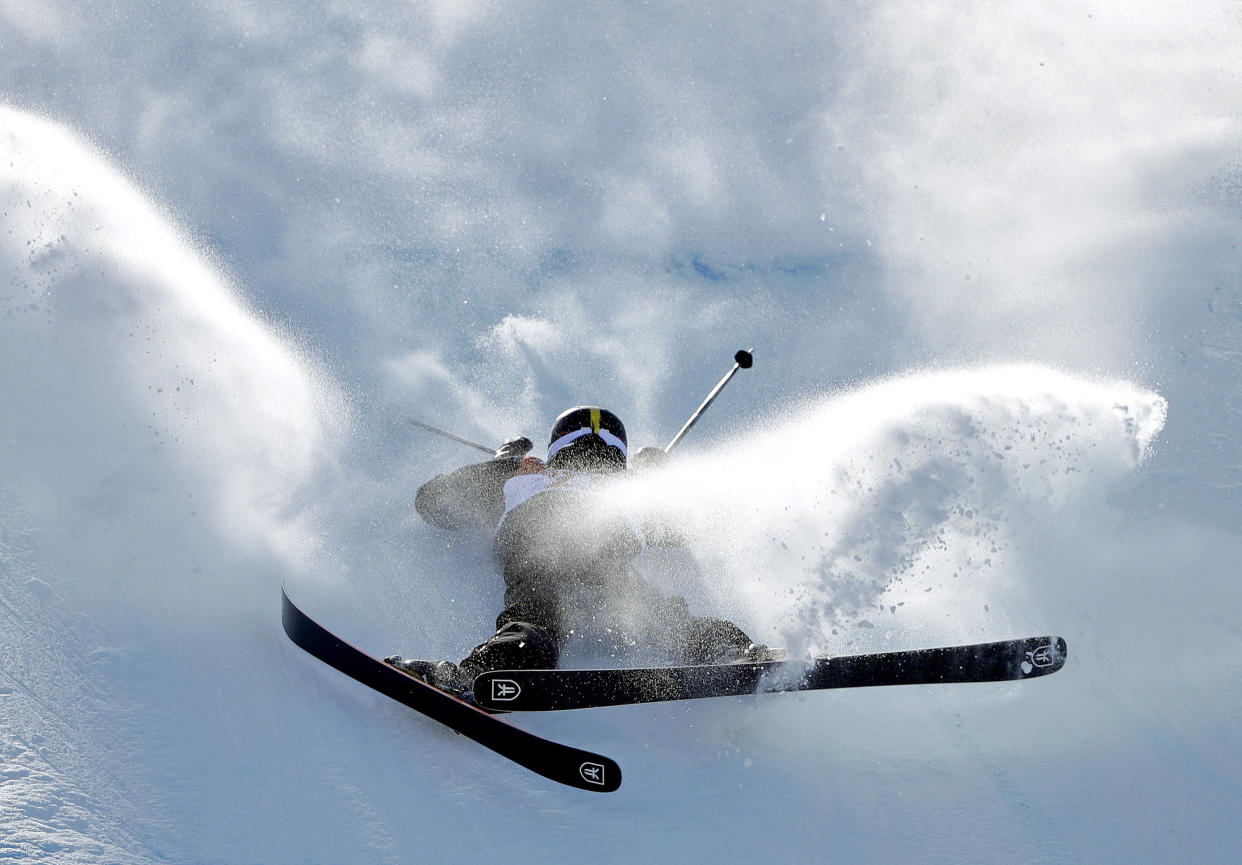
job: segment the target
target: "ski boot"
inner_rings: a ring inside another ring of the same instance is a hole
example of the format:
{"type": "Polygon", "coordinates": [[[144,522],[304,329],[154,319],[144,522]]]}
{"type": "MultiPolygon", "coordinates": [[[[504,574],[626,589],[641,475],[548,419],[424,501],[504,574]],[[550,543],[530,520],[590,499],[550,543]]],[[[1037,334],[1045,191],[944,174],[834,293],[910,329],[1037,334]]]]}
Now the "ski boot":
{"type": "Polygon", "coordinates": [[[788,659],[788,653],[786,649],[770,647],[764,644],[756,644],[752,643],[745,652],[745,660],[749,662],[784,661],[788,659]]]}
{"type": "Polygon", "coordinates": [[[744,648],[739,646],[731,647],[724,651],[714,660],[714,664],[749,663],[755,663],[773,661],[782,661],[787,659],[788,653],[785,649],[775,648],[759,643],[751,643],[744,648]]]}
{"type": "Polygon", "coordinates": [[[455,663],[448,661],[405,659],[398,655],[392,655],[384,658],[385,662],[434,687],[460,698],[469,700],[472,695],[473,680],[455,663]]]}

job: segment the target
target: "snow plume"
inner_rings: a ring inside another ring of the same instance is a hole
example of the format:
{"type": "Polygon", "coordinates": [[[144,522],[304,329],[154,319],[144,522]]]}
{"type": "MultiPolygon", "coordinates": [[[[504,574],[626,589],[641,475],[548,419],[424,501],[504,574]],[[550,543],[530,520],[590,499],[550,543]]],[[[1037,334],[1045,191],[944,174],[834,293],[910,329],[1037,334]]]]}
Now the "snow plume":
{"type": "Polygon", "coordinates": [[[0,242],[5,294],[0,300],[2,370],[0,380],[6,410],[0,433],[12,446],[4,448],[5,478],[47,492],[50,500],[82,508],[141,488],[150,493],[165,486],[169,469],[189,470],[200,493],[194,501],[178,502],[172,510],[212,519],[226,536],[270,549],[291,561],[302,541],[289,535],[293,491],[312,477],[332,447],[332,422],[322,408],[338,401],[297,352],[277,338],[242,305],[224,277],[131,184],[88,147],[57,126],[5,108],[0,111],[0,205],[6,230],[0,242]]]}
{"type": "MultiPolygon", "coordinates": [[[[231,687],[271,690],[276,683],[252,671],[245,646],[274,628],[270,611],[278,575],[298,568],[313,548],[311,492],[331,467],[339,429],[338,398],[295,352],[246,310],[224,278],[101,156],[54,124],[0,108],[0,530],[0,692],[5,698],[0,764],[6,782],[0,810],[4,851],[20,858],[55,851],[59,862],[162,858],[143,829],[166,822],[194,832],[184,816],[169,816],[166,792],[192,776],[204,791],[221,782],[228,749],[253,749],[254,723],[221,708],[220,690],[185,672],[204,659],[231,687]],[[176,755],[171,761],[134,754],[145,749],[176,755]]],[[[187,808],[209,824],[233,823],[203,795],[187,808]]]]}
{"type": "Polygon", "coordinates": [[[1025,529],[1047,515],[1096,508],[1143,459],[1164,422],[1166,406],[1161,396],[1126,383],[1096,384],[1039,366],[1008,366],[966,371],[912,375],[856,390],[784,414],[729,450],[686,460],[662,478],[649,480],[639,495],[658,497],[669,509],[687,516],[682,529],[708,580],[703,601],[732,613],[767,641],[783,640],[795,653],[867,649],[891,639],[914,645],[926,640],[1000,638],[1012,627],[1045,627],[1022,602],[1024,572],[1021,552],[1025,529]]]}

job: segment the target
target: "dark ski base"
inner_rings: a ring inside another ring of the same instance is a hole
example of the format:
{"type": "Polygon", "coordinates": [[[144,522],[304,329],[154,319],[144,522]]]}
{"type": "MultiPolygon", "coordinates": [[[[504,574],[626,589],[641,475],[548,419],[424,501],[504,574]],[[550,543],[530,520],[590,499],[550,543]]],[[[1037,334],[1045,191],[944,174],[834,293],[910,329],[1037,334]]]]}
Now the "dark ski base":
{"type": "Polygon", "coordinates": [[[481,706],[498,710],[525,711],[559,710],[764,693],[892,685],[994,682],[1032,678],[1056,672],[1065,662],[1068,647],[1061,637],[1036,637],[992,643],[819,659],[810,663],[790,661],[640,669],[490,671],[479,676],[474,683],[474,696],[481,706]]]}
{"type": "Polygon", "coordinates": [[[282,585],[282,623],[287,634],[294,643],[329,665],[393,699],[398,701],[534,772],[568,786],[595,792],[611,792],[620,788],[621,768],[610,758],[544,739],[512,725],[475,706],[427,684],[340,639],[308,616],[293,603],[282,585]]]}

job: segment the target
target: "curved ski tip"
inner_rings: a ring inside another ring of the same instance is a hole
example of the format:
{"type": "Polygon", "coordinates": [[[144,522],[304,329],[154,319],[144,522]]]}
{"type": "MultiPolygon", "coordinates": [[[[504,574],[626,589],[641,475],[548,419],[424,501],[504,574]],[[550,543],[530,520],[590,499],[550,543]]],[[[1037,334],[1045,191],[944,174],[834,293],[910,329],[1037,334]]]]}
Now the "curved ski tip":
{"type": "Polygon", "coordinates": [[[1061,669],[1067,658],[1068,649],[1066,641],[1058,636],[1052,636],[1039,640],[1037,645],[1025,652],[1025,656],[1021,664],[1021,672],[1023,677],[1033,677],[1051,674],[1061,669]]]}
{"type": "Polygon", "coordinates": [[[619,765],[609,758],[596,755],[590,755],[589,759],[582,761],[578,768],[578,777],[565,782],[580,789],[594,792],[615,792],[621,786],[621,770],[619,765]]]}

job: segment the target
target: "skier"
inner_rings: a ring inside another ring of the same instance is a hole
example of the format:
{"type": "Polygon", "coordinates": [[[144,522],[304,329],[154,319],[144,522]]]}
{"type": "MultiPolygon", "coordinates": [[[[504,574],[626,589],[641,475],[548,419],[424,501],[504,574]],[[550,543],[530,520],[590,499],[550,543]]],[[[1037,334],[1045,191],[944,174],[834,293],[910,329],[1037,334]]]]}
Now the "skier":
{"type": "MultiPolygon", "coordinates": [[[[584,626],[610,627],[609,614],[618,599],[658,624],[666,646],[681,664],[703,664],[776,659],[783,653],[753,642],[738,626],[722,619],[691,616],[685,598],[663,596],[638,573],[633,564],[646,546],[670,543],[669,531],[638,521],[609,499],[610,488],[627,474],[627,442],[624,426],[615,414],[599,407],[578,406],[561,413],[552,426],[546,461],[527,455],[534,445],[526,437],[506,441],[491,460],[433,478],[418,490],[414,504],[419,515],[434,526],[454,530],[498,524],[493,548],[502,566],[505,585],[504,608],[496,619],[496,632],[459,663],[405,659],[396,654],[384,660],[442,689],[463,695],[480,672],[493,669],[556,668],[561,645],[584,626]]],[[[665,456],[658,448],[643,448],[635,461],[654,463],[665,456]]]]}

